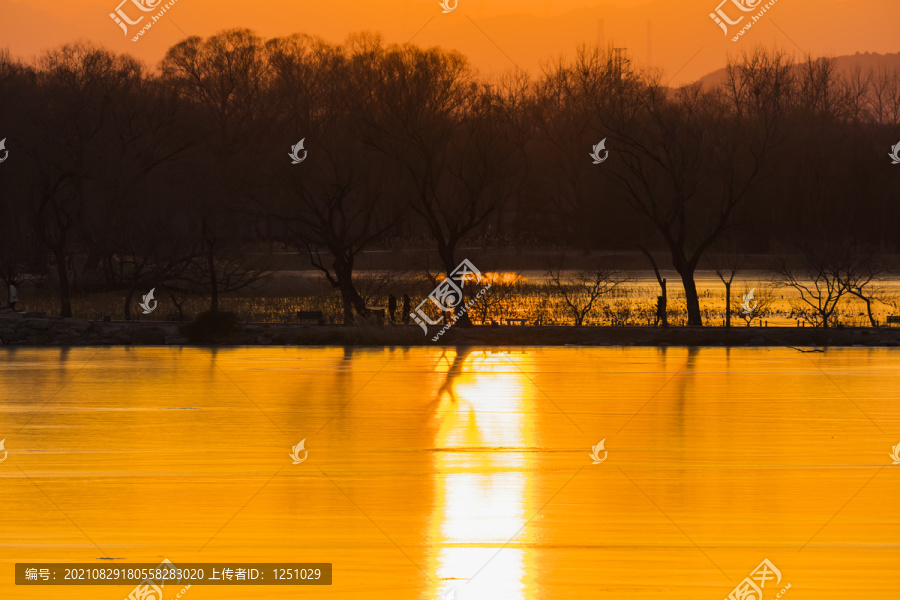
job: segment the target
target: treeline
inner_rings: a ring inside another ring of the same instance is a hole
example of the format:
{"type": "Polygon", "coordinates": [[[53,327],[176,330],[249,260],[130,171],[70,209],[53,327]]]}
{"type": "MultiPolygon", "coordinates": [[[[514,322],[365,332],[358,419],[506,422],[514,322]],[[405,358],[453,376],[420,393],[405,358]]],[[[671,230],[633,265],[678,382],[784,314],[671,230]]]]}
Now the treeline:
{"type": "Polygon", "coordinates": [[[0,54],[0,133],[9,154],[0,167],[0,275],[9,284],[29,275],[52,276],[58,283],[61,314],[70,317],[72,288],[88,286],[127,290],[126,317],[135,291],[163,282],[177,305],[179,293],[204,292],[215,311],[220,295],[254,285],[266,268],[265,253],[288,246],[306,254],[342,296],[345,323],[367,310],[352,277],[359,252],[390,239],[428,238],[446,273],[460,263],[460,246],[472,240],[565,245],[580,249],[666,251],[683,281],[690,324],[702,323],[693,274],[710,251],[726,244],[750,252],[781,252],[789,244],[827,237],[861,241],[880,252],[896,250],[900,217],[900,171],[886,155],[900,138],[900,73],[869,71],[839,78],[832,59],[795,62],[784,54],[759,49],[731,61],[724,84],[712,90],[697,84],[671,89],[662,73],[641,70],[610,49],[582,47],[573,59],[552,61],[537,76],[515,71],[490,80],[479,76],[461,54],[436,48],[385,45],[378,36],[359,33],[338,46],[304,34],[265,40],[246,30],[229,30],[205,39],[192,36],[171,48],[156,69],[83,42],[45,52],[31,65],[0,54]]]}

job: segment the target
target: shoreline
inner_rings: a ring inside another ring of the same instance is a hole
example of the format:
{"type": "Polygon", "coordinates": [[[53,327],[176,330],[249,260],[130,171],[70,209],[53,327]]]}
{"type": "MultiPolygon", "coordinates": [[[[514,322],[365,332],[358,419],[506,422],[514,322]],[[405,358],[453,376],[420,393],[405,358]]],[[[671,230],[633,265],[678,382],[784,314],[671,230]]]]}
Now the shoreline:
{"type": "Polygon", "coordinates": [[[900,347],[900,327],[813,328],[783,327],[650,327],[496,326],[452,327],[436,343],[430,340],[440,328],[430,328],[427,337],[417,325],[355,326],[302,324],[298,323],[241,323],[236,325],[233,332],[203,340],[190,341],[178,330],[186,322],[90,321],[86,319],[34,316],[17,313],[0,313],[0,347],[64,347],[121,345],[132,346],[320,346],[325,345],[348,346],[571,346],[647,347],[692,346],[824,347],[835,346],[900,347]]]}

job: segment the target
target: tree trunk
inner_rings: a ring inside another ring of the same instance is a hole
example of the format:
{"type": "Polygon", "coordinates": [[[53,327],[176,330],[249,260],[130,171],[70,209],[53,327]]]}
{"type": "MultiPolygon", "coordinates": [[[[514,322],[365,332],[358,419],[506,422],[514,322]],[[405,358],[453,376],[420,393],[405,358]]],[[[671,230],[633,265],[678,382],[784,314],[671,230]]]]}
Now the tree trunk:
{"type": "Polygon", "coordinates": [[[353,307],[352,301],[350,297],[344,293],[344,290],[342,289],[343,321],[343,326],[352,326],[354,322],[353,307]]]}
{"type": "Polygon", "coordinates": [[[871,304],[871,298],[867,297],[863,294],[856,291],[850,290],[851,294],[856,296],[865,302],[866,304],[868,318],[869,318],[871,327],[877,327],[877,323],[872,311],[871,304]]]}
{"type": "Polygon", "coordinates": [[[348,278],[349,293],[352,304],[359,315],[367,315],[368,310],[363,299],[359,294],[349,277],[348,278]]]}
{"type": "Polygon", "coordinates": [[[726,319],[726,328],[731,328],[731,313],[730,309],[731,287],[731,281],[725,283],[726,291],[726,305],[725,309],[726,319]]]}
{"type": "Polygon", "coordinates": [[[74,255],[69,255],[67,260],[68,266],[68,270],[72,270],[73,277],[72,282],[73,286],[77,288],[79,286],[78,275],[78,269],[76,269],[75,259],[74,255]]]}
{"type": "Polygon", "coordinates": [[[131,320],[131,303],[133,298],[135,286],[131,286],[128,291],[126,297],[124,307],[124,313],[126,322],[131,320]]]}
{"type": "Polygon", "coordinates": [[[662,324],[665,329],[669,327],[667,312],[667,280],[660,277],[659,281],[661,288],[661,294],[663,299],[663,303],[664,309],[662,312],[661,318],[662,324]]]}
{"type": "Polygon", "coordinates": [[[699,299],[694,278],[694,270],[692,267],[684,266],[680,269],[676,267],[681,277],[685,293],[685,297],[688,314],[688,326],[703,326],[699,303],[699,299]]]}
{"type": "Polygon", "coordinates": [[[864,298],[865,302],[866,302],[867,312],[870,322],[871,327],[876,327],[877,325],[876,321],[873,314],[871,307],[871,298],[864,298]]]}
{"type": "Polygon", "coordinates": [[[188,299],[186,294],[180,303],[178,301],[175,294],[171,291],[169,291],[169,296],[176,308],[178,312],[178,321],[180,322],[184,320],[183,307],[184,302],[188,299]]]}
{"type": "MultiPolygon", "coordinates": [[[[661,289],[661,296],[663,304],[663,307],[667,306],[667,290],[666,279],[662,278],[655,260],[652,255],[643,245],[639,245],[639,249],[646,255],[651,264],[661,289]]],[[[658,324],[661,319],[664,328],[668,328],[667,310],[664,308],[660,316],[659,305],[658,303],[657,310],[658,324]]]]}
{"type": "MultiPolygon", "coordinates": [[[[352,277],[353,268],[352,261],[345,262],[337,259],[331,264],[335,274],[337,285],[341,293],[343,310],[344,314],[343,323],[346,327],[354,324],[354,311],[361,316],[365,316],[367,312],[367,308],[364,301],[353,284],[352,277]]],[[[335,256],[339,256],[339,254],[332,252],[335,256]]]]}
{"type": "MultiPolygon", "coordinates": [[[[440,255],[445,267],[445,273],[448,278],[457,265],[454,258],[455,252],[455,245],[445,244],[438,248],[440,255]]],[[[457,316],[455,324],[461,327],[471,327],[472,323],[467,312],[463,313],[459,312],[465,307],[466,302],[465,293],[465,287],[462,288],[462,296],[459,304],[453,307],[451,313],[457,316]]]]}
{"type": "Polygon", "coordinates": [[[54,251],[54,254],[57,266],[59,281],[59,288],[60,310],[61,317],[67,318],[72,316],[69,282],[68,278],[66,258],[63,250],[60,248],[54,251]]]}
{"type": "Polygon", "coordinates": [[[141,273],[143,269],[143,265],[137,266],[136,264],[135,268],[135,272],[126,296],[124,310],[125,318],[126,322],[131,320],[131,304],[141,273]]]}
{"type": "Polygon", "coordinates": [[[454,310],[458,316],[455,323],[461,327],[468,327],[472,326],[471,320],[468,314],[468,311],[464,313],[459,313],[465,306],[465,301],[461,305],[457,306],[454,310]]]}
{"type": "Polygon", "coordinates": [[[210,310],[214,312],[218,311],[218,284],[215,263],[215,257],[214,244],[209,242],[208,247],[207,258],[210,281],[211,300],[210,305],[210,310]]]}
{"type": "Polygon", "coordinates": [[[365,316],[367,311],[365,303],[350,281],[341,277],[339,280],[344,312],[344,325],[347,326],[353,325],[354,321],[354,311],[361,316],[365,316]]]}

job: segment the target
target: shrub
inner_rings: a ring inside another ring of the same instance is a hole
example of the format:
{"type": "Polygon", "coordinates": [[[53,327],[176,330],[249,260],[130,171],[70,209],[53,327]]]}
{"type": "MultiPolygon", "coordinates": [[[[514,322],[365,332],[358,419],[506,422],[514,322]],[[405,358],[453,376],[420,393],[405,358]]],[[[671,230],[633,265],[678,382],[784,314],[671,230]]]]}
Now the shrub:
{"type": "Polygon", "coordinates": [[[237,315],[233,312],[205,311],[197,316],[194,321],[181,327],[182,334],[186,336],[191,343],[211,342],[228,336],[234,332],[238,319],[237,315]]]}

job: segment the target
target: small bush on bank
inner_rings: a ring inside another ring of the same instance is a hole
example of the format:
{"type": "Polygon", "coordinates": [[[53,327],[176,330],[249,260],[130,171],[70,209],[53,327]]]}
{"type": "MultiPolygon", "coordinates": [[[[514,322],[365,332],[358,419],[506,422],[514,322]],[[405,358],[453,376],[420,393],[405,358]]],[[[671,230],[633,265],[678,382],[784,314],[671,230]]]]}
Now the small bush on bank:
{"type": "Polygon", "coordinates": [[[201,343],[215,341],[229,336],[234,333],[238,318],[234,312],[206,311],[197,316],[194,321],[182,326],[179,331],[192,343],[201,343]]]}

